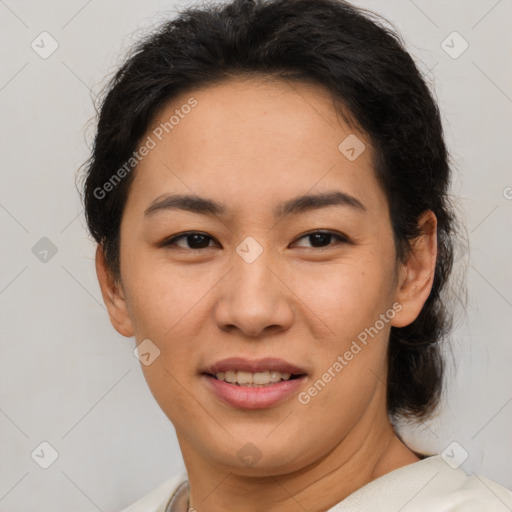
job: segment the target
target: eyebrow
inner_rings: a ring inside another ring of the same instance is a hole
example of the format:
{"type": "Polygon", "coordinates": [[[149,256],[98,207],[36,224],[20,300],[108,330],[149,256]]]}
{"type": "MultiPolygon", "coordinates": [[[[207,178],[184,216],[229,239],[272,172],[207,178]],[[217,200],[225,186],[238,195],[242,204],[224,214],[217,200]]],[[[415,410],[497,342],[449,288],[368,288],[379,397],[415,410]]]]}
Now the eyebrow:
{"type": "MultiPolygon", "coordinates": [[[[299,214],[307,211],[334,206],[340,206],[349,207],[362,212],[367,210],[360,200],[346,193],[339,191],[332,191],[324,193],[302,195],[279,204],[274,208],[273,213],[275,217],[281,217],[293,214],[299,214]]],[[[205,215],[225,215],[227,211],[227,207],[223,204],[210,199],[194,195],[165,195],[167,196],[157,198],[145,211],[144,216],[148,217],[158,212],[177,209],[205,215]]]]}

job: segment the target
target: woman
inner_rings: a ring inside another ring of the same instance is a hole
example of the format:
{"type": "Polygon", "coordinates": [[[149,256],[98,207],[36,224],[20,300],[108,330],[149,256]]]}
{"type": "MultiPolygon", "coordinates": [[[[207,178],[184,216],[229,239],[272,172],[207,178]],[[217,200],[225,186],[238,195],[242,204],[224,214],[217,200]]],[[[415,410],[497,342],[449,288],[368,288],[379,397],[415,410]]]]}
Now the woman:
{"type": "Polygon", "coordinates": [[[188,9],[140,44],[113,79],[101,108],[93,153],[88,163],[84,194],[88,226],[97,243],[96,268],[104,300],[114,327],[122,335],[136,338],[138,356],[153,396],[175,427],[186,469],[125,511],[342,511],[369,510],[390,511],[511,510],[512,493],[494,482],[453,469],[440,455],[413,452],[396,434],[393,423],[400,418],[423,420],[438,404],[444,370],[439,348],[451,321],[443,293],[452,266],[455,219],[447,196],[451,174],[438,109],[416,66],[396,36],[367,13],[339,0],[237,1],[188,9]]]}

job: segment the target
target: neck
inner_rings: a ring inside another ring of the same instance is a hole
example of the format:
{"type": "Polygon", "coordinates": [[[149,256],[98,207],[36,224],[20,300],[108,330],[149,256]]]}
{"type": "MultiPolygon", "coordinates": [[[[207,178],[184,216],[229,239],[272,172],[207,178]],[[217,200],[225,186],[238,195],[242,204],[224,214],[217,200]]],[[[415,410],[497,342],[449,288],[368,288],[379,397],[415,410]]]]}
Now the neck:
{"type": "Polygon", "coordinates": [[[384,418],[377,419],[375,414],[365,414],[358,425],[337,445],[328,453],[313,463],[299,470],[285,474],[273,475],[270,468],[265,476],[249,476],[236,473],[236,469],[223,467],[207,461],[188,445],[182,437],[178,435],[187,470],[190,492],[190,506],[201,512],[222,512],[238,510],[253,512],[264,510],[270,512],[295,512],[299,509],[318,512],[327,510],[367,483],[398,468],[421,460],[402,443],[396,435],[384,410],[384,418]]]}

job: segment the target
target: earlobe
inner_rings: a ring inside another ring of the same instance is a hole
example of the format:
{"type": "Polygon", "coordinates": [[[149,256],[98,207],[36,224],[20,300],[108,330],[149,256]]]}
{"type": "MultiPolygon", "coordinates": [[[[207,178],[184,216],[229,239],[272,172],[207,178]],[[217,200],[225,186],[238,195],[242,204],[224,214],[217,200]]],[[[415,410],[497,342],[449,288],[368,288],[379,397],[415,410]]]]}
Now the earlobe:
{"type": "Polygon", "coordinates": [[[121,286],[116,280],[108,268],[105,261],[103,247],[99,243],[96,250],[96,271],[103,299],[108,311],[111,323],[116,330],[122,335],[126,337],[132,337],[134,333],[126,302],[126,298],[121,286]]]}
{"type": "Polygon", "coordinates": [[[395,327],[403,327],[412,323],[418,316],[431,291],[434,279],[437,254],[437,219],[434,213],[428,210],[421,215],[418,221],[418,227],[420,231],[420,235],[410,243],[410,249],[406,261],[400,267],[396,296],[396,300],[402,305],[401,311],[397,313],[391,324],[395,327]]]}

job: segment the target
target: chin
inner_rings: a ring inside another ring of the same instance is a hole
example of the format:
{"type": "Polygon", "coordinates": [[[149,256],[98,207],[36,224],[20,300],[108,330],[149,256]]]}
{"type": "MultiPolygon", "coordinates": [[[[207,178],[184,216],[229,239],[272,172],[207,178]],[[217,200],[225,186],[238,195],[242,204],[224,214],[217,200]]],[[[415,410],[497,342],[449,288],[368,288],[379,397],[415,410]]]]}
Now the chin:
{"type": "Polygon", "coordinates": [[[305,460],[301,446],[294,442],[283,445],[282,438],[271,441],[267,438],[268,431],[259,437],[255,436],[240,441],[232,440],[227,445],[225,451],[221,451],[223,443],[215,443],[215,446],[207,450],[218,465],[223,467],[227,471],[243,476],[264,477],[282,475],[297,471],[305,467],[309,462],[305,460]]]}

